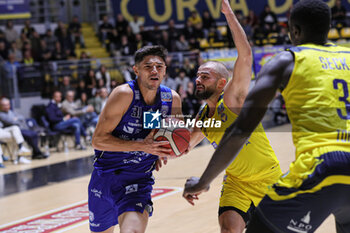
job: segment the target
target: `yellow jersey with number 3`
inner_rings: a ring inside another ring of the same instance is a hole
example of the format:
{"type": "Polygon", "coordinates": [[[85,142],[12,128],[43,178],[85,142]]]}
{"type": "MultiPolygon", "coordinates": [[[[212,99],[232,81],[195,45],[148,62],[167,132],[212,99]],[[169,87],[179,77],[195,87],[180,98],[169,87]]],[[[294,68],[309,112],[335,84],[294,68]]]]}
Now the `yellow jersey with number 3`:
{"type": "MultiPolygon", "coordinates": [[[[281,174],[279,163],[267,137],[264,130],[261,122],[245,144],[236,158],[229,166],[226,170],[226,174],[230,175],[237,180],[248,181],[263,179],[275,174],[276,172],[281,174]]],[[[199,120],[204,122],[210,119],[212,120],[221,121],[221,127],[217,128],[213,127],[202,127],[201,131],[211,143],[215,149],[219,144],[226,130],[235,120],[238,116],[227,107],[223,100],[224,91],[217,102],[215,112],[212,117],[208,117],[209,108],[206,104],[199,113],[199,120]]]]}
{"type": "Polygon", "coordinates": [[[297,157],[302,153],[310,151],[315,148],[323,147],[329,151],[350,151],[350,99],[349,95],[350,81],[350,49],[329,43],[322,46],[320,45],[306,44],[288,49],[293,53],[295,62],[293,71],[287,86],[282,92],[286,105],[287,112],[291,122],[292,126],[293,141],[296,148],[296,155],[297,157]]]}

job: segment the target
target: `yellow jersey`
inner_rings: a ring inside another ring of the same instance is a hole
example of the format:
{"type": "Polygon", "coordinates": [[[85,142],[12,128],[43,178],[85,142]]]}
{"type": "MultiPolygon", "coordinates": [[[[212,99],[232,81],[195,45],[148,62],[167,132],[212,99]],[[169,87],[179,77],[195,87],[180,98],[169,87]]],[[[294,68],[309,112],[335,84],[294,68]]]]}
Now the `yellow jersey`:
{"type": "MultiPolygon", "coordinates": [[[[279,163],[273,150],[267,138],[261,123],[259,125],[252,134],[239,153],[236,158],[229,166],[226,170],[226,174],[230,175],[235,179],[247,181],[263,179],[269,176],[277,169],[279,169],[279,163]]],[[[224,93],[222,93],[216,105],[215,112],[212,117],[208,117],[209,108],[207,104],[200,110],[198,119],[204,122],[208,120],[215,121],[221,121],[221,128],[209,127],[202,127],[201,131],[211,143],[215,149],[219,144],[226,130],[235,120],[238,116],[229,109],[225,104],[223,99],[224,93]]]]}
{"type": "Polygon", "coordinates": [[[323,46],[319,45],[306,44],[288,49],[294,54],[295,62],[293,71],[289,81],[286,87],[282,92],[285,101],[286,109],[292,125],[293,142],[296,148],[296,157],[303,153],[322,147],[327,151],[350,151],[349,140],[350,142],[350,100],[349,96],[350,80],[350,49],[329,43],[323,46]]]}

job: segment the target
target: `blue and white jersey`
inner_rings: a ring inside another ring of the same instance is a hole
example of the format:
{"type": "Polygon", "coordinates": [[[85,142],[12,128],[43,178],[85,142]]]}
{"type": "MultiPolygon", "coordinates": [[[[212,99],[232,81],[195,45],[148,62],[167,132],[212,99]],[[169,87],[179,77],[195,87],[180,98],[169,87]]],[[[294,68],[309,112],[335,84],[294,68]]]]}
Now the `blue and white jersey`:
{"type": "MultiPolygon", "coordinates": [[[[161,118],[167,115],[171,115],[172,101],[172,96],[171,89],[162,85],[158,88],[157,93],[156,100],[154,105],[147,105],[144,100],[136,80],[128,82],[128,84],[133,91],[133,99],[131,104],[119,123],[113,131],[112,135],[123,140],[143,140],[151,131],[151,129],[143,129],[143,112],[156,112],[158,109],[161,114],[162,112],[161,118]]],[[[142,151],[116,152],[95,150],[96,160],[94,164],[95,169],[99,172],[108,172],[118,170],[129,172],[143,173],[153,171],[154,167],[154,163],[159,157],[142,151]]]]}

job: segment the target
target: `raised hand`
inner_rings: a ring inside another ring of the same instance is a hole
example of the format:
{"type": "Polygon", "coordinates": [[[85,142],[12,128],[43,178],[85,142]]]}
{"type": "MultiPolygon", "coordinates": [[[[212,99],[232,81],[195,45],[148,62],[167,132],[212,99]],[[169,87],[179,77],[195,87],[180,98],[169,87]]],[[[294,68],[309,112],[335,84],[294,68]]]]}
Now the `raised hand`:
{"type": "Polygon", "coordinates": [[[232,12],[232,11],[229,0],[222,0],[221,8],[221,12],[224,14],[232,12]]]}

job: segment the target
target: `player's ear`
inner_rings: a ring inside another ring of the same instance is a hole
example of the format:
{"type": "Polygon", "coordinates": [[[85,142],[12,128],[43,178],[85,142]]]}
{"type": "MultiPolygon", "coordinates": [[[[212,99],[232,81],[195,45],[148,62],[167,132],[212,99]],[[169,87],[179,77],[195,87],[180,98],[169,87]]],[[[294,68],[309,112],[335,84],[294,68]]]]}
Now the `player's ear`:
{"type": "Polygon", "coordinates": [[[134,65],[133,68],[135,75],[138,76],[138,69],[136,65],[134,65]]]}
{"type": "Polygon", "coordinates": [[[218,82],[218,88],[223,89],[225,86],[227,82],[227,80],[223,78],[220,78],[218,82]]]}

